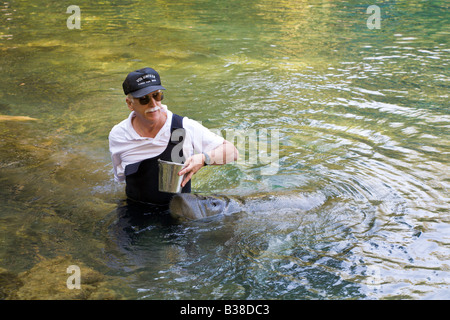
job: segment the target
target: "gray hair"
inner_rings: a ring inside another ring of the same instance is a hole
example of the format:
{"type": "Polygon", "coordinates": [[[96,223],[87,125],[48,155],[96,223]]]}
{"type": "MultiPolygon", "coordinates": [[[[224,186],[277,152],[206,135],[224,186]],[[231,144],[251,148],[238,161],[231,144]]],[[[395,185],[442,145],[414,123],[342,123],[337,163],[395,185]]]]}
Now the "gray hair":
{"type": "Polygon", "coordinates": [[[130,100],[131,104],[132,103],[135,101],[133,100],[134,98],[130,92],[128,95],[127,93],[126,100],[130,100]]]}

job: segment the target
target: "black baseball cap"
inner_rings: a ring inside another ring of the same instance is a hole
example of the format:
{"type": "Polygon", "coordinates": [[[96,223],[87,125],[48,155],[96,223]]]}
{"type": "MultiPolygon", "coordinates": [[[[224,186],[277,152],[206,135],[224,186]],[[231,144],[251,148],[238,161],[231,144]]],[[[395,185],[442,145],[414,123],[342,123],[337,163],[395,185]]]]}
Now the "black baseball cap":
{"type": "Polygon", "coordinates": [[[154,69],[146,67],[129,73],[123,83],[123,88],[125,95],[131,94],[133,97],[138,98],[142,97],[154,91],[159,90],[166,90],[161,84],[160,76],[154,69]]]}

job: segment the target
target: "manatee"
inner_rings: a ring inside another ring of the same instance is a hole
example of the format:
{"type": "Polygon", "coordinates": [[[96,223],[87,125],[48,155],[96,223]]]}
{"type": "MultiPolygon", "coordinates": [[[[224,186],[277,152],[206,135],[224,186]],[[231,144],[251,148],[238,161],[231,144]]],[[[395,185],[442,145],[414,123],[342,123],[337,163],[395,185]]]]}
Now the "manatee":
{"type": "Polygon", "coordinates": [[[320,193],[314,194],[276,195],[277,194],[255,195],[247,197],[218,195],[206,195],[186,193],[179,193],[174,196],[169,205],[169,211],[174,218],[189,220],[197,220],[220,215],[228,215],[239,212],[263,212],[286,209],[285,210],[291,209],[306,211],[325,203],[325,195],[320,193]]]}

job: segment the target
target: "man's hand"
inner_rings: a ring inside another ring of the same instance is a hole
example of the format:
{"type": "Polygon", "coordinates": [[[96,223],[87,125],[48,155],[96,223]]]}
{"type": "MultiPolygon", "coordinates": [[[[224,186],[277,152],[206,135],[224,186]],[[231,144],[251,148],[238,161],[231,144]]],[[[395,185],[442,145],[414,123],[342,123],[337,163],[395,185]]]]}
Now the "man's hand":
{"type": "MultiPolygon", "coordinates": [[[[224,140],[223,144],[219,146],[215,149],[208,153],[211,161],[211,165],[221,165],[232,162],[237,160],[238,156],[238,150],[234,146],[234,145],[226,140],[224,140]]],[[[178,173],[179,176],[186,174],[181,184],[181,187],[184,187],[194,174],[204,166],[205,157],[201,152],[200,154],[196,154],[187,159],[185,163],[185,167],[178,173]]]]}
{"type": "Polygon", "coordinates": [[[177,174],[180,176],[185,175],[180,187],[184,187],[194,174],[204,166],[204,155],[202,154],[195,154],[187,159],[185,163],[185,167],[177,174]]]}

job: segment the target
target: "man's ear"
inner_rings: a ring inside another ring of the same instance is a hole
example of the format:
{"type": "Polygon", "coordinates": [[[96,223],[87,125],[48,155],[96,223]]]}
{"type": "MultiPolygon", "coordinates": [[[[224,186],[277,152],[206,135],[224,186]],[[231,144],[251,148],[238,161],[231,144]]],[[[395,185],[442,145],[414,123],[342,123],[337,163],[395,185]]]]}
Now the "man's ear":
{"type": "Polygon", "coordinates": [[[126,101],[127,105],[130,110],[133,111],[134,111],[134,109],[132,105],[132,102],[127,96],[126,101]]]}

